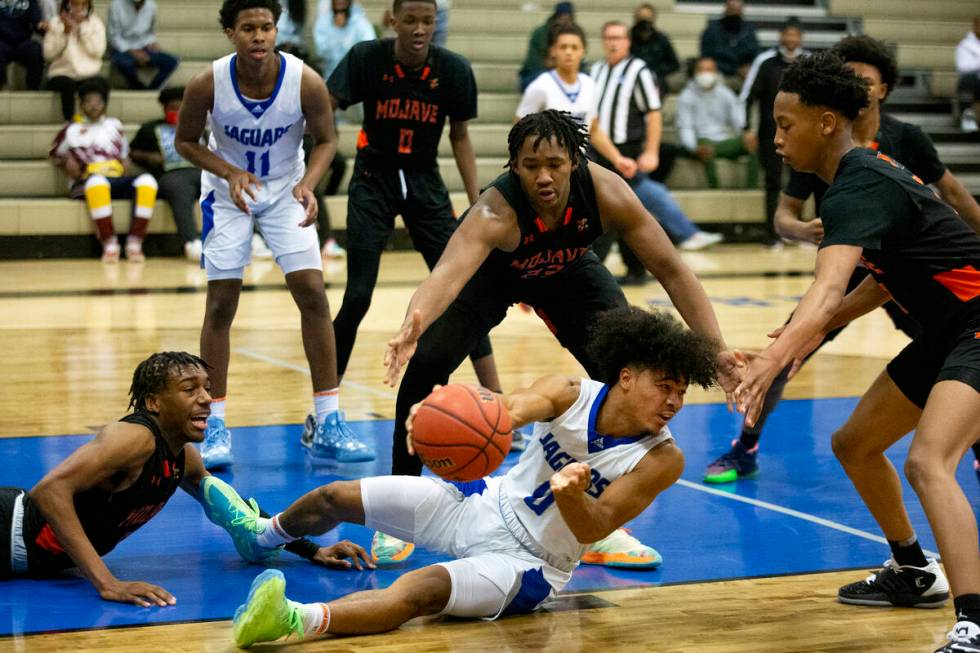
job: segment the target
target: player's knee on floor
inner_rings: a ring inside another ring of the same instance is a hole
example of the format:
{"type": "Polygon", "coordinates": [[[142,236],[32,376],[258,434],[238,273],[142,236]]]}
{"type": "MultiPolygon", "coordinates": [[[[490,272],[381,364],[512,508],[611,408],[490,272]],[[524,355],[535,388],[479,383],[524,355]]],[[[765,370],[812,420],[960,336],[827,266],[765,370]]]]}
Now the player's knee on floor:
{"type": "Polygon", "coordinates": [[[152,217],[158,189],[158,184],[156,180],[152,175],[144,173],[136,177],[133,182],[133,186],[135,190],[135,203],[133,211],[136,218],[149,219],[152,217]]]}
{"type": "Polygon", "coordinates": [[[90,217],[95,220],[112,216],[111,199],[111,189],[109,181],[104,175],[91,175],[86,179],[84,187],[84,192],[86,203],[90,217]]]}

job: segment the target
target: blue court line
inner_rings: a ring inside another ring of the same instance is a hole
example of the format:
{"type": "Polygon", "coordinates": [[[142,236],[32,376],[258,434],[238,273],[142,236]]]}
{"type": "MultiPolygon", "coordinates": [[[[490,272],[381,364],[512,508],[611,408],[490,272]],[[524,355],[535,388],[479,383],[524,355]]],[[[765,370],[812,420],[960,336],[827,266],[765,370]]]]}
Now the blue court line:
{"type": "MultiPolygon", "coordinates": [[[[629,526],[637,537],[660,550],[666,561],[660,570],[645,572],[581,566],[566,589],[567,593],[875,567],[889,555],[886,545],[767,507],[797,511],[873,535],[878,529],[830,451],[830,435],[856,404],[855,398],[784,401],[769,420],[760,452],[761,477],[703,491],[699,482],[705,465],[726,448],[741,419],[717,404],[686,406],[670,425],[688,460],[683,484],[666,492],[629,526]],[[731,491],[727,501],[718,495],[731,491]]],[[[0,635],[230,618],[260,568],[243,563],[237,556],[226,533],[209,523],[193,499],[179,491],[160,514],[106,557],[108,566],[119,579],[148,581],[163,586],[177,596],[178,605],[160,610],[102,602],[86,580],[70,575],[44,580],[19,579],[0,583],[0,635]]],[[[280,510],[305,491],[332,480],[387,473],[390,463],[391,421],[351,422],[356,434],[375,445],[379,460],[344,466],[310,461],[298,443],[299,425],[233,428],[237,461],[230,473],[221,474],[245,496],[255,496],[270,513],[280,510]]],[[[402,568],[359,573],[321,569],[286,553],[273,564],[287,575],[289,597],[302,601],[329,600],[353,591],[386,587],[402,573],[446,558],[420,549],[402,568]]],[[[0,484],[29,487],[84,441],[84,436],[0,439],[0,484]]],[[[359,525],[343,525],[319,539],[325,545],[346,537],[367,547],[371,533],[359,525]]],[[[920,506],[906,485],[909,512],[925,547],[936,548],[920,506]]],[[[958,471],[958,478],[973,500],[977,495],[976,479],[967,460],[958,471]]],[[[900,463],[909,444],[907,439],[894,448],[893,460],[900,463]]],[[[514,463],[511,455],[501,472],[514,463]]]]}

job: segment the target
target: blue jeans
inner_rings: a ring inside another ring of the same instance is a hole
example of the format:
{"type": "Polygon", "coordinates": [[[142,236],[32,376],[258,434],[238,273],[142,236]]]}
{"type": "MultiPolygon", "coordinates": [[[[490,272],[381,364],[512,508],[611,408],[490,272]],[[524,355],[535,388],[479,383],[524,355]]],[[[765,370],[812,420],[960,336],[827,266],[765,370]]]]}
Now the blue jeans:
{"type": "Polygon", "coordinates": [[[127,52],[111,50],[110,59],[113,65],[126,80],[130,88],[136,90],[160,88],[175,70],[179,63],[179,58],[164,52],[145,49],[143,50],[149,57],[148,67],[157,69],[157,73],[148,86],[143,84],[137,74],[139,66],[135,58],[127,52]]]}
{"type": "Polygon", "coordinates": [[[673,198],[666,186],[649,178],[646,174],[638,172],[634,179],[628,180],[633,190],[645,208],[654,216],[669,235],[677,242],[682,242],[692,236],[700,230],[691,222],[673,198]]]}

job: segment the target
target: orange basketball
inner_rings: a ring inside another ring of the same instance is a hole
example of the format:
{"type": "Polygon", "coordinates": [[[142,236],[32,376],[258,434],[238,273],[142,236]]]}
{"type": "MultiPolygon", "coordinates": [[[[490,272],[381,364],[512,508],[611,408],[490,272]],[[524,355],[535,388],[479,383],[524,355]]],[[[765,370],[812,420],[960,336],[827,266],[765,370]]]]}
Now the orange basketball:
{"type": "Polygon", "coordinates": [[[480,386],[465,384],[450,384],[435,390],[423,402],[414,418],[413,437],[414,447],[422,462],[437,475],[449,481],[473,481],[488,475],[500,465],[510,449],[512,434],[511,418],[499,396],[480,386]]]}

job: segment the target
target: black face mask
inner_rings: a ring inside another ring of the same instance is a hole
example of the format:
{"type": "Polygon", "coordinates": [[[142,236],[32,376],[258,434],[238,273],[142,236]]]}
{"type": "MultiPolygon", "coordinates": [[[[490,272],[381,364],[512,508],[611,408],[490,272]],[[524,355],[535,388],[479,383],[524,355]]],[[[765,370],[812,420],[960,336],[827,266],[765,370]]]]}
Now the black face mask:
{"type": "Polygon", "coordinates": [[[633,41],[645,42],[651,40],[656,33],[656,30],[653,23],[648,20],[641,20],[636,22],[632,29],[632,33],[631,37],[633,41]]]}
{"type": "Polygon", "coordinates": [[[724,30],[733,33],[738,33],[741,29],[743,18],[739,15],[729,15],[721,18],[721,24],[724,30]]]}

